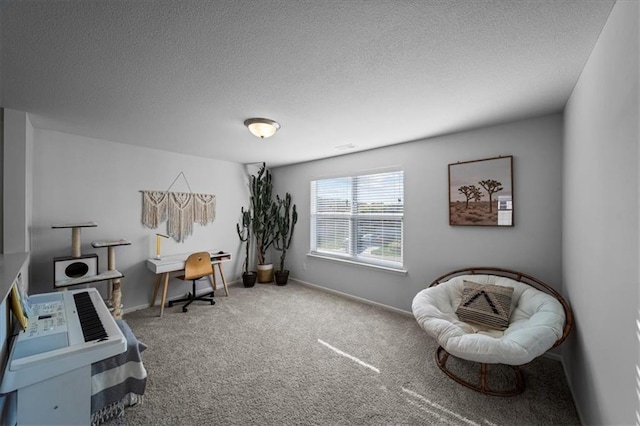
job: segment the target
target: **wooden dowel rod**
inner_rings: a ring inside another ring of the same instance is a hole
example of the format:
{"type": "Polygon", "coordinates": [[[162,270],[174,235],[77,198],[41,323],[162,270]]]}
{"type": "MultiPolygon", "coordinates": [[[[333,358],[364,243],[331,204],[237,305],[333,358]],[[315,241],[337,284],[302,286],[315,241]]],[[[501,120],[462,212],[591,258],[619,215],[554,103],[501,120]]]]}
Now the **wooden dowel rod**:
{"type": "Polygon", "coordinates": [[[115,256],[115,247],[113,246],[109,246],[108,249],[108,270],[114,270],[116,269],[115,264],[116,263],[115,256]]]}
{"type": "Polygon", "coordinates": [[[74,258],[79,258],[81,255],[81,228],[79,227],[73,227],[72,230],[72,252],[71,256],[74,258]]]}

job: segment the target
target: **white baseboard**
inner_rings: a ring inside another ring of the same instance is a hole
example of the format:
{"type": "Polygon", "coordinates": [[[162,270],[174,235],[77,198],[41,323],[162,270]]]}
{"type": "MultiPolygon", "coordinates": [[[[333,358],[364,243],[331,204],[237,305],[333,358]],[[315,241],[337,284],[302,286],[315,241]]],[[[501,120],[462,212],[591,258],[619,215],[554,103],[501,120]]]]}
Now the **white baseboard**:
{"type": "MultiPolygon", "coordinates": [[[[556,353],[550,352],[548,352],[542,355],[543,356],[547,358],[562,362],[563,360],[562,356],[556,353]]],[[[566,376],[566,371],[565,374],[566,376]]]]}
{"type": "Polygon", "coordinates": [[[145,304],[132,307],[124,308],[122,311],[123,314],[125,314],[145,309],[150,307],[150,303],[147,303],[145,304]]]}
{"type": "Polygon", "coordinates": [[[334,294],[339,295],[343,297],[361,302],[367,304],[376,306],[391,311],[405,315],[413,317],[413,313],[411,312],[394,307],[353,295],[336,290],[321,286],[311,283],[295,278],[290,279],[300,284],[334,294]]]}
{"type": "Polygon", "coordinates": [[[577,399],[571,382],[569,379],[569,375],[564,361],[561,356],[560,359],[567,384],[569,388],[576,410],[580,424],[584,425],[588,423],[585,423],[582,410],[578,403],[578,399],[577,399]]]}

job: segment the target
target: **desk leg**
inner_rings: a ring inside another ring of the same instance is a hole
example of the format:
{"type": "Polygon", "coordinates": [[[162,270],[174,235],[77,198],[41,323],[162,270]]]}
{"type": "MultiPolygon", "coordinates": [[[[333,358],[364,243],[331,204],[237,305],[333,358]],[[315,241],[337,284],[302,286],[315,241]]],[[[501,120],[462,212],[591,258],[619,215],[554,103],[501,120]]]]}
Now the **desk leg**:
{"type": "Polygon", "coordinates": [[[210,283],[212,287],[212,288],[215,292],[217,289],[217,281],[215,271],[215,265],[213,265],[212,268],[212,272],[210,276],[210,283]]]}
{"type": "Polygon", "coordinates": [[[167,272],[163,274],[163,282],[164,280],[163,289],[160,311],[160,317],[162,317],[166,301],[167,289],[168,288],[169,276],[170,274],[167,272]]]}
{"type": "Polygon", "coordinates": [[[222,279],[223,285],[225,291],[225,295],[228,296],[229,296],[228,289],[225,277],[222,266],[222,263],[218,263],[217,265],[222,279]]]}
{"type": "Polygon", "coordinates": [[[160,287],[163,275],[161,274],[160,274],[156,276],[156,281],[153,293],[151,304],[150,306],[153,307],[155,306],[156,299],[157,297],[158,291],[160,287]]]}

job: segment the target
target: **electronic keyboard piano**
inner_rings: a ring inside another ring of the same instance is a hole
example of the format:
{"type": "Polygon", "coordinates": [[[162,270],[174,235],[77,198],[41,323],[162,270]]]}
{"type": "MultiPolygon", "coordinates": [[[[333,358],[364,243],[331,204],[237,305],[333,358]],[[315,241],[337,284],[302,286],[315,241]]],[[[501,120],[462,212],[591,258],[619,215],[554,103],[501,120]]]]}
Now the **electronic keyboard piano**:
{"type": "Polygon", "coordinates": [[[32,312],[29,316],[27,329],[21,332],[13,339],[0,390],[0,394],[18,390],[18,424],[37,424],[44,419],[46,424],[88,424],[90,416],[91,364],[124,352],[127,348],[126,339],[110,313],[99,292],[93,288],[33,295],[29,297],[32,312]]]}

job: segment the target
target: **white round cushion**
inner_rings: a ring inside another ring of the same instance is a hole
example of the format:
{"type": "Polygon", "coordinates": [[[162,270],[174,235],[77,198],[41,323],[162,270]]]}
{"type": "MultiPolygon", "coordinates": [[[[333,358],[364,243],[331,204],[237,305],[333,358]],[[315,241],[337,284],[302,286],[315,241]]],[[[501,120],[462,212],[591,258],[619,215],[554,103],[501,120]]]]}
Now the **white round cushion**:
{"type": "Polygon", "coordinates": [[[482,363],[522,365],[545,353],[562,335],[565,322],[565,314],[561,303],[552,296],[526,284],[504,277],[492,275],[462,275],[421,291],[413,298],[412,311],[419,325],[430,335],[450,354],[463,359],[482,363]],[[461,300],[465,280],[483,284],[489,284],[513,287],[512,310],[508,328],[502,331],[486,328],[473,324],[460,321],[455,313],[461,300]]]}

